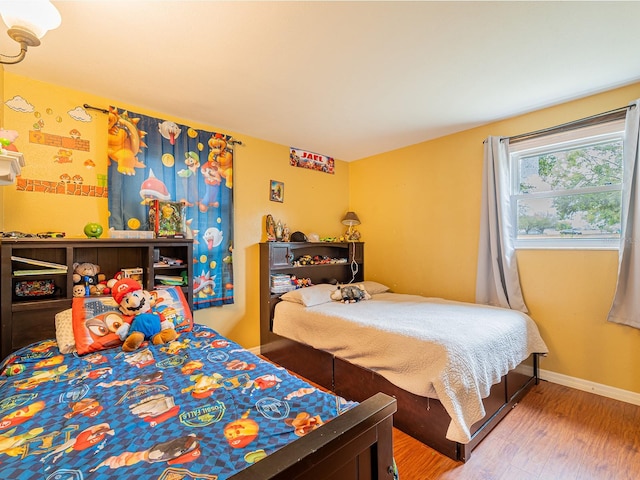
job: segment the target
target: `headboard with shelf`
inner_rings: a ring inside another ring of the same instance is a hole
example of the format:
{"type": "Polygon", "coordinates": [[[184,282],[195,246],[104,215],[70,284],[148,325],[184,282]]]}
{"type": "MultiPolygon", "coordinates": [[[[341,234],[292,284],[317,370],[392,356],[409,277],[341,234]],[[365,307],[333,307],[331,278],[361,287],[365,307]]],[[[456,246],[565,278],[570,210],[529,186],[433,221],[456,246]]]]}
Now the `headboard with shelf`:
{"type": "Polygon", "coordinates": [[[280,294],[271,293],[271,276],[278,274],[294,275],[299,278],[309,278],[314,285],[322,283],[341,283],[358,282],[364,280],[364,242],[341,243],[333,242],[262,242],[260,246],[260,292],[261,306],[260,310],[261,320],[261,345],[264,346],[278,339],[271,331],[273,313],[275,306],[280,300],[280,294]],[[334,262],[318,264],[300,265],[298,260],[306,255],[334,260],[334,262]],[[337,259],[344,259],[344,262],[338,262],[337,259]]]}
{"type": "Polygon", "coordinates": [[[182,288],[191,308],[193,304],[193,286],[191,280],[193,273],[193,240],[181,239],[116,239],[23,238],[0,240],[0,311],[1,315],[0,334],[0,357],[4,358],[16,349],[41,339],[55,337],[54,314],[71,307],[73,295],[73,264],[87,262],[97,264],[108,279],[124,268],[143,268],[142,286],[151,291],[159,284],[155,279],[156,274],[180,275],[184,272],[189,280],[182,288]],[[55,286],[54,294],[48,296],[17,298],[15,293],[17,282],[43,280],[52,281],[55,286]],[[179,258],[183,263],[173,266],[160,266],[154,261],[156,249],[160,256],[179,258]],[[61,273],[50,272],[48,268],[38,265],[42,263],[56,264],[63,268],[61,273]],[[19,271],[26,268],[37,269],[27,276],[18,275],[19,271]],[[38,263],[32,265],[15,259],[18,258],[38,263]]]}

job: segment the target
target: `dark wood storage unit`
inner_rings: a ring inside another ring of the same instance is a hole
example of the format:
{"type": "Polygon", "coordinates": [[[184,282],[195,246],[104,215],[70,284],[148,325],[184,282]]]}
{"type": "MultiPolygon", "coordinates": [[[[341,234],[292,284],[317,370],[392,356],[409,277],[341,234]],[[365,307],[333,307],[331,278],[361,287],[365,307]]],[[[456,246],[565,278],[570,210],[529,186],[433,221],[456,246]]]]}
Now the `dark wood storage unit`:
{"type": "Polygon", "coordinates": [[[364,242],[343,243],[317,242],[265,242],[260,244],[260,292],[261,338],[262,352],[265,352],[266,345],[281,338],[271,333],[271,320],[273,316],[273,310],[279,301],[280,294],[271,294],[271,274],[283,274],[294,275],[299,278],[310,278],[313,284],[343,282],[349,281],[352,277],[355,282],[364,281],[364,242]],[[334,259],[346,259],[346,263],[334,263],[315,265],[295,266],[294,262],[304,255],[327,257],[334,259]]]}
{"type": "Polygon", "coordinates": [[[2,358],[21,347],[42,339],[55,337],[54,314],[71,307],[73,283],[73,263],[89,262],[99,265],[108,280],[122,269],[139,267],[143,269],[143,287],[151,291],[157,284],[154,280],[156,274],[178,276],[185,270],[189,281],[183,290],[191,308],[193,304],[192,271],[193,241],[183,239],[46,239],[27,238],[23,239],[4,239],[0,240],[1,254],[0,279],[1,321],[0,340],[2,358]],[[18,297],[15,292],[16,283],[31,280],[53,280],[56,289],[52,295],[39,297],[18,297]],[[46,273],[24,276],[13,275],[15,270],[45,268],[11,260],[13,256],[66,265],[68,273],[46,273]],[[154,253],[156,249],[160,256],[181,259],[183,265],[154,267],[154,253]]]}

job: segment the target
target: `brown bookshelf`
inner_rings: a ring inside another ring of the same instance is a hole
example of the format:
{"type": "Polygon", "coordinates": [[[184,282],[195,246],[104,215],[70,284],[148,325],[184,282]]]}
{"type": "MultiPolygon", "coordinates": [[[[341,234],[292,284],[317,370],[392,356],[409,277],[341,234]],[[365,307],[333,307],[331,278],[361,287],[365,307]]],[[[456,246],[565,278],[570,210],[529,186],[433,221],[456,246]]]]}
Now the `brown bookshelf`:
{"type": "Polygon", "coordinates": [[[99,265],[108,280],[125,268],[143,268],[142,283],[145,289],[152,290],[157,286],[155,279],[156,274],[179,276],[185,271],[189,284],[182,287],[191,309],[193,305],[192,271],[193,240],[181,239],[50,239],[27,238],[23,239],[1,239],[0,244],[1,255],[0,274],[0,293],[1,307],[0,345],[2,359],[19,348],[47,336],[55,338],[54,314],[71,307],[73,283],[73,263],[90,262],[99,265]],[[15,290],[18,281],[43,280],[55,283],[54,293],[45,297],[16,297],[15,290]],[[49,263],[67,266],[67,271],[55,273],[43,267],[12,259],[12,257],[34,260],[39,263],[49,263]],[[182,259],[183,263],[179,265],[156,267],[153,259],[159,256],[182,259]],[[14,274],[21,270],[43,270],[29,275],[14,274]]]}

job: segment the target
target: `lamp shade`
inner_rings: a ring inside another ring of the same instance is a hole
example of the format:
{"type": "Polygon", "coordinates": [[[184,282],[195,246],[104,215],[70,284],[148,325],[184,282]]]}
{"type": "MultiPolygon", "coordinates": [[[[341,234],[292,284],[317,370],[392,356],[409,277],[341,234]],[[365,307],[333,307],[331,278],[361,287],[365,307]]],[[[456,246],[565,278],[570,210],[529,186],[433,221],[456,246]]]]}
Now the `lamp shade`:
{"type": "Polygon", "coordinates": [[[57,28],[61,23],[61,18],[60,14],[54,5],[48,0],[6,0],[0,2],[0,13],[4,22],[9,29],[14,28],[24,29],[30,31],[39,39],[43,37],[48,31],[57,28]]]}
{"type": "Polygon", "coordinates": [[[350,211],[345,214],[345,215],[342,220],[342,224],[349,226],[351,226],[360,225],[360,221],[356,213],[351,211],[350,211]]]}

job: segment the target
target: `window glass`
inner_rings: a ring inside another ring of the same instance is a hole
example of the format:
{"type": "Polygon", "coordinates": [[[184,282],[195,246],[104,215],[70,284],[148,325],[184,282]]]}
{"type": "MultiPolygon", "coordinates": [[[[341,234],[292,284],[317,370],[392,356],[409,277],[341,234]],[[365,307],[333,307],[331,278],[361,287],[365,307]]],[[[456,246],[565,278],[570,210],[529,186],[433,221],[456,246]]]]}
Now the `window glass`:
{"type": "Polygon", "coordinates": [[[623,122],[616,122],[597,128],[591,127],[559,136],[549,136],[531,143],[516,144],[510,148],[511,155],[513,223],[515,229],[516,247],[551,248],[565,247],[576,248],[617,248],[620,236],[623,144],[623,122]]]}

